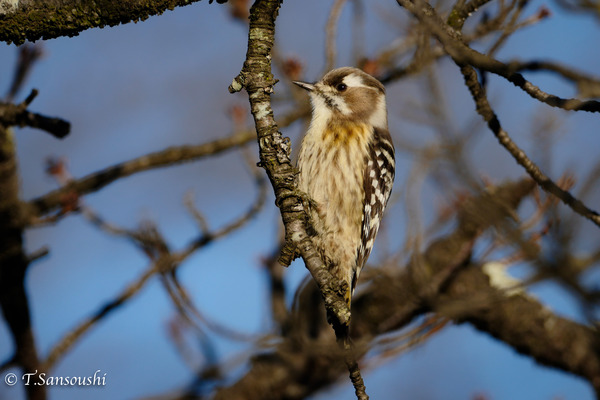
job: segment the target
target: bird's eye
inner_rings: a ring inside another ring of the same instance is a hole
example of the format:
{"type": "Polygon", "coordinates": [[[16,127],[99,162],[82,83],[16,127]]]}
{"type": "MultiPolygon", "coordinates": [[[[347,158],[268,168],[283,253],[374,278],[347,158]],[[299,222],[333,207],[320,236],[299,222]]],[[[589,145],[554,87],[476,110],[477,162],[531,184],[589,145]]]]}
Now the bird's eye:
{"type": "Polygon", "coordinates": [[[341,83],[336,86],[336,89],[341,92],[345,91],[347,89],[347,85],[343,83],[341,83]]]}

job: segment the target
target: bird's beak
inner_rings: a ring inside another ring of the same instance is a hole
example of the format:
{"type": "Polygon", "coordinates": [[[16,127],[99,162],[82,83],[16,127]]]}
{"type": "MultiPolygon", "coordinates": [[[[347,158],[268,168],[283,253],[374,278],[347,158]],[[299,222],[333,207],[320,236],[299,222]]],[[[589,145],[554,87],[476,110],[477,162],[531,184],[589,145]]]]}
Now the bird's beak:
{"type": "Polygon", "coordinates": [[[292,81],[293,83],[306,90],[310,92],[314,90],[315,88],[314,84],[307,83],[299,81],[292,81]]]}

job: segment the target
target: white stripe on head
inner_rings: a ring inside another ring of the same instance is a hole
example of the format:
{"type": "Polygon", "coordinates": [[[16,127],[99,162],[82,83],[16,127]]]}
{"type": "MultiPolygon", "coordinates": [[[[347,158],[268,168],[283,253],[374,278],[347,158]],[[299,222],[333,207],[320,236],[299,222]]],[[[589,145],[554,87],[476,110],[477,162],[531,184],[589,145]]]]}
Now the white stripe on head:
{"type": "Polygon", "coordinates": [[[375,110],[372,114],[369,121],[373,126],[385,129],[387,129],[388,124],[387,123],[387,110],[385,96],[379,96],[377,102],[375,106],[375,110]]]}
{"type": "Polygon", "coordinates": [[[334,95],[330,97],[331,100],[340,112],[344,115],[349,115],[353,112],[352,111],[347,105],[343,98],[334,95]]]}
{"type": "MultiPolygon", "coordinates": [[[[354,73],[350,73],[343,78],[343,83],[347,85],[349,87],[359,87],[370,88],[372,87],[366,86],[363,82],[362,77],[354,73]]],[[[376,88],[371,88],[374,89],[376,88]]]]}

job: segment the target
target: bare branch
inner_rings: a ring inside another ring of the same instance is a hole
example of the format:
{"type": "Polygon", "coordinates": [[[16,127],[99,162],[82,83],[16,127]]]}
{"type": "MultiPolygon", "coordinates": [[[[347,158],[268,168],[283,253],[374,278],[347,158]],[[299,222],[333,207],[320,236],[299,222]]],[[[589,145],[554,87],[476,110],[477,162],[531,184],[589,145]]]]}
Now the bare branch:
{"type": "Polygon", "coordinates": [[[36,62],[43,56],[43,50],[41,45],[36,44],[36,45],[25,44],[19,47],[19,54],[11,86],[6,97],[6,102],[11,102],[20,90],[36,62]]]}
{"type": "MultiPolygon", "coordinates": [[[[29,201],[29,212],[31,216],[40,216],[59,208],[64,202],[65,198],[74,193],[79,196],[94,192],[117,180],[134,174],[152,169],[193,161],[197,159],[218,154],[246,144],[255,138],[255,131],[247,130],[234,133],[230,136],[210,142],[198,145],[175,146],[121,163],[112,166],[73,181],[58,189],[29,201]]],[[[288,113],[281,118],[281,126],[287,126],[308,113],[309,109],[302,108],[288,113]]]]}
{"type": "MultiPolygon", "coordinates": [[[[132,283],[120,294],[116,298],[102,306],[90,317],[81,323],[64,337],[50,350],[49,354],[42,364],[42,370],[48,371],[53,368],[58,360],[65,355],[70,348],[87,332],[100,321],[111,313],[116,310],[141,290],[153,275],[160,270],[160,263],[156,262],[151,265],[136,281],[132,283]]],[[[164,260],[159,261],[164,263],[164,260]]]]}
{"type": "Polygon", "coordinates": [[[22,127],[30,127],[43,130],[58,138],[62,138],[68,135],[70,130],[70,123],[62,119],[54,117],[49,117],[28,111],[27,108],[39,92],[34,89],[23,103],[19,104],[4,103],[0,102],[0,123],[5,127],[15,126],[22,127]]]}
{"type": "Polygon", "coordinates": [[[525,62],[513,61],[508,63],[509,67],[515,71],[531,71],[535,72],[542,71],[546,71],[553,72],[566,79],[574,83],[577,87],[580,96],[585,98],[600,97],[600,79],[596,78],[575,70],[573,68],[549,61],[531,61],[525,62]]]}
{"type": "MultiPolygon", "coordinates": [[[[12,363],[18,365],[27,373],[38,374],[41,370],[34,336],[31,324],[30,308],[25,286],[25,277],[29,261],[24,249],[23,238],[22,210],[19,195],[19,180],[15,141],[12,130],[0,122],[0,263],[0,307],[10,333],[14,348],[14,355],[11,359],[12,363]]],[[[29,400],[44,400],[46,396],[46,388],[42,385],[28,385],[26,389],[29,400]]]]}
{"type": "Polygon", "coordinates": [[[202,212],[195,207],[194,200],[193,192],[189,192],[184,199],[184,203],[186,207],[190,213],[193,217],[200,230],[203,234],[207,234],[210,230],[207,220],[202,212]]]}
{"type": "MultiPolygon", "coordinates": [[[[491,286],[485,274],[476,268],[467,268],[470,274],[473,269],[480,278],[476,283],[467,278],[466,272],[460,273],[470,262],[469,250],[475,239],[492,226],[505,223],[524,197],[528,195],[535,185],[530,179],[520,181],[507,183],[491,188],[465,202],[459,211],[458,224],[454,231],[430,244],[423,254],[414,257],[410,265],[405,268],[382,270],[366,285],[366,290],[359,292],[353,303],[352,337],[356,345],[357,357],[364,355],[378,335],[394,331],[407,325],[417,316],[430,311],[443,310],[446,316],[457,317],[449,312],[453,307],[443,308],[444,304],[456,304],[458,300],[466,302],[479,300],[474,296],[482,290],[486,293],[491,286]],[[472,297],[461,296],[467,289],[472,297]]],[[[251,361],[252,365],[247,374],[231,386],[218,390],[214,399],[301,399],[306,398],[337,379],[344,371],[339,361],[340,353],[333,344],[333,339],[320,328],[325,322],[324,315],[315,317],[314,286],[309,285],[299,296],[299,303],[281,343],[270,353],[254,357],[251,361]]],[[[569,330],[581,331],[585,337],[584,346],[591,346],[592,330],[569,321],[556,317],[569,330]]],[[[505,296],[494,297],[493,305],[499,311],[494,313],[494,318],[511,318],[513,313],[508,312],[504,307],[505,296]]],[[[555,351],[550,345],[545,343],[544,337],[536,337],[540,353],[555,351]]],[[[565,333],[561,347],[566,351],[579,345],[565,333]]],[[[522,323],[539,325],[541,321],[531,318],[522,323]]],[[[563,363],[555,366],[569,371],[569,364],[563,363]]],[[[485,313],[477,308],[477,318],[485,318],[485,313]]],[[[531,354],[533,350],[525,346],[521,351],[531,354]]],[[[466,319],[468,314],[461,314],[461,321],[466,319]]],[[[465,313],[469,312],[469,307],[461,307],[465,313]]],[[[594,373],[591,368],[586,374],[594,373]]],[[[538,304],[535,300],[523,298],[538,304]]]]}
{"type": "Polygon", "coordinates": [[[338,316],[340,324],[347,324],[350,314],[339,285],[323,264],[306,231],[307,214],[304,209],[302,195],[297,191],[296,172],[290,160],[290,150],[289,138],[285,138],[278,132],[270,102],[270,98],[275,82],[272,76],[270,66],[270,51],[273,45],[274,22],[280,2],[276,0],[257,0],[250,12],[255,15],[251,19],[247,59],[241,72],[233,81],[229,91],[240,91],[244,86],[249,96],[258,136],[261,164],[266,171],[273,186],[286,231],[286,242],[295,243],[309,270],[319,286],[324,296],[326,307],[338,316]]]}
{"type": "MultiPolygon", "coordinates": [[[[117,309],[140,291],[155,273],[169,273],[173,271],[195,251],[225,236],[235,230],[240,228],[254,216],[263,205],[266,195],[265,185],[261,184],[257,199],[247,212],[229,224],[214,232],[209,232],[192,241],[190,245],[178,252],[172,254],[168,249],[164,240],[156,231],[148,233],[127,231],[119,228],[115,229],[112,225],[108,224],[110,230],[119,235],[130,236],[135,242],[142,246],[145,252],[153,261],[150,266],[136,281],[132,283],[114,299],[101,307],[90,317],[76,327],[55,345],[44,362],[42,370],[46,371],[52,368],[56,363],[85,333],[108,315],[117,309]],[[153,250],[151,246],[159,247],[153,250]],[[154,235],[155,239],[150,238],[154,235]]],[[[100,221],[104,227],[108,225],[92,212],[88,209],[88,214],[96,220],[100,221]]]]}
{"type": "MultiPolygon", "coordinates": [[[[510,81],[516,84],[515,80],[521,82],[523,88],[536,88],[524,79],[521,75],[512,72],[507,73],[508,67],[500,62],[475,51],[466,46],[460,39],[460,34],[442,21],[431,6],[422,0],[417,0],[415,5],[407,0],[397,0],[399,4],[405,7],[428,26],[432,32],[444,45],[450,55],[461,69],[467,85],[476,104],[477,111],[484,119],[501,144],[505,147],[514,158],[543,189],[557,197],[576,212],[600,226],[600,215],[595,211],[590,209],[570,193],[562,189],[541,171],[533,161],[514,143],[510,137],[502,128],[499,121],[488,102],[484,90],[478,81],[473,65],[506,77],[510,81]]],[[[531,95],[539,100],[547,103],[547,99],[554,98],[552,105],[557,105],[554,100],[562,104],[561,108],[591,111],[600,111],[600,103],[594,101],[582,102],[578,100],[565,100],[549,95],[544,94],[541,96],[531,95]]]]}
{"type": "Polygon", "coordinates": [[[336,50],[337,27],[339,18],[343,7],[347,0],[336,0],[331,9],[326,26],[326,43],[325,45],[326,53],[325,73],[335,67],[337,51],[336,50]]]}
{"type": "Polygon", "coordinates": [[[396,0],[399,4],[411,12],[430,29],[431,33],[440,41],[453,60],[460,65],[469,65],[499,75],[523,90],[533,98],[551,106],[567,110],[596,112],[600,112],[600,102],[593,100],[583,101],[576,99],[565,99],[545,92],[525,79],[521,74],[516,72],[509,66],[495,59],[474,50],[463,43],[460,32],[441,20],[431,5],[422,0],[415,0],[414,3],[408,0],[396,0]]]}
{"type": "Polygon", "coordinates": [[[456,29],[461,30],[465,23],[467,18],[481,7],[486,4],[492,0],[472,0],[465,4],[465,0],[459,0],[455,5],[449,15],[448,20],[448,24],[456,29]]]}
{"type": "Polygon", "coordinates": [[[29,203],[32,208],[33,215],[39,216],[49,212],[61,206],[64,196],[74,192],[80,195],[94,192],[119,179],[141,172],[152,169],[195,160],[206,156],[215,155],[247,143],[255,137],[253,131],[244,131],[225,138],[199,145],[191,146],[174,146],[162,151],[148,154],[144,156],[120,163],[71,182],[65,186],[30,201],[29,203]]]}
{"type": "Polygon", "coordinates": [[[510,137],[507,132],[503,130],[497,117],[488,102],[484,90],[478,82],[476,73],[472,67],[462,65],[461,70],[465,79],[465,83],[469,89],[476,104],[477,111],[484,119],[498,140],[509,152],[515,159],[543,189],[558,198],[576,212],[599,226],[600,226],[600,215],[595,211],[590,209],[581,201],[576,198],[569,192],[561,188],[541,171],[533,161],[529,158],[525,152],[518,147],[510,137]]]}
{"type": "Polygon", "coordinates": [[[459,273],[444,295],[440,296],[440,304],[444,304],[437,311],[460,322],[469,322],[478,329],[487,332],[506,343],[518,351],[533,358],[539,363],[581,376],[590,382],[598,394],[600,387],[600,363],[598,355],[598,336],[595,330],[554,314],[543,304],[524,294],[510,294],[502,288],[494,287],[490,281],[490,277],[481,270],[480,266],[474,265],[459,273]]]}
{"type": "Polygon", "coordinates": [[[75,36],[86,29],[98,27],[113,26],[130,22],[142,21],[153,15],[159,15],[168,10],[172,10],[176,7],[192,4],[200,0],[136,0],[114,1],[107,0],[95,1],[85,1],[69,0],[61,1],[59,6],[42,1],[34,1],[22,0],[11,10],[0,10],[0,40],[9,43],[22,44],[27,40],[32,42],[41,39],[49,39],[64,36],[75,36]]]}
{"type": "MultiPolygon", "coordinates": [[[[539,16],[533,17],[522,23],[516,23],[521,9],[526,3],[522,1],[513,0],[507,5],[499,4],[500,10],[498,15],[477,25],[473,33],[463,35],[461,39],[467,44],[482,38],[494,32],[500,31],[501,35],[492,46],[492,50],[497,49],[515,31],[540,20],[539,16]],[[518,6],[516,12],[512,14],[510,20],[506,26],[502,26],[516,5],[518,6]]],[[[411,60],[408,64],[396,67],[387,72],[380,80],[385,84],[409,75],[422,72],[424,68],[431,63],[440,59],[447,54],[444,48],[440,46],[432,46],[427,40],[427,52],[417,50],[411,60]]],[[[458,0],[448,18],[448,23],[456,29],[462,28],[466,18],[474,12],[480,7],[488,3],[490,0],[477,0],[466,3],[458,0]]],[[[414,37],[409,40],[405,40],[404,46],[411,48],[410,42],[416,42],[414,37]]],[[[382,55],[384,59],[389,58],[389,54],[385,51],[382,55]]]]}

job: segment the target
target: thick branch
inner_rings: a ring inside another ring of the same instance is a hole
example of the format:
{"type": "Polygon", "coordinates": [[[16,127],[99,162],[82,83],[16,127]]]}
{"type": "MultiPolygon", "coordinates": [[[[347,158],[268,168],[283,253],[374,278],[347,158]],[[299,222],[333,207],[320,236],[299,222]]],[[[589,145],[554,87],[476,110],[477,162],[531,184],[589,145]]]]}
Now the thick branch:
{"type": "Polygon", "coordinates": [[[64,36],[75,36],[86,29],[98,27],[113,26],[126,23],[146,20],[150,16],[159,15],[168,10],[172,10],[176,7],[192,4],[200,0],[125,0],[117,1],[107,0],[85,1],[67,0],[59,2],[47,1],[31,1],[22,0],[17,7],[0,14],[0,41],[20,45],[27,40],[32,42],[39,39],[49,39],[64,36]]]}
{"type": "Polygon", "coordinates": [[[460,272],[439,300],[440,304],[445,304],[436,311],[460,322],[468,322],[480,330],[488,333],[509,345],[519,352],[535,359],[538,363],[559,369],[582,377],[590,382],[598,394],[600,390],[600,345],[597,332],[593,329],[556,315],[546,306],[521,291],[514,293],[490,285],[490,277],[481,271],[481,267],[474,265],[460,272]]]}
{"type": "MultiPolygon", "coordinates": [[[[25,287],[25,274],[29,262],[25,254],[23,246],[23,237],[22,219],[19,195],[19,182],[17,162],[13,135],[11,130],[0,124],[0,290],[0,307],[9,328],[15,351],[13,360],[18,365],[23,368],[24,372],[31,373],[41,372],[32,327],[28,300],[25,287]]],[[[26,388],[29,400],[38,399],[42,400],[47,397],[44,385],[28,385],[26,388]]]]}

